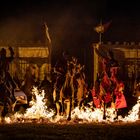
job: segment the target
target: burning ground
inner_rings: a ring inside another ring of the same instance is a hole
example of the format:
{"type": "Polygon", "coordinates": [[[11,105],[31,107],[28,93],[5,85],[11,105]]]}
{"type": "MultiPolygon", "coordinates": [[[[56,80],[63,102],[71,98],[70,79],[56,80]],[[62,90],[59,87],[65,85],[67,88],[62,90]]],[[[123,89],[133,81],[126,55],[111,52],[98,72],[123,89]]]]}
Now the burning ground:
{"type": "Polygon", "coordinates": [[[127,139],[140,139],[139,133],[140,129],[139,111],[140,105],[140,98],[138,98],[136,103],[128,113],[128,114],[122,117],[120,114],[116,119],[116,113],[114,108],[107,108],[106,113],[106,119],[103,119],[103,108],[99,109],[95,108],[91,105],[80,110],[76,107],[71,113],[71,120],[67,122],[66,116],[56,116],[54,110],[49,109],[45,106],[44,97],[45,92],[39,93],[37,89],[38,88],[34,88],[34,93],[37,99],[31,101],[32,107],[27,109],[25,113],[21,113],[17,112],[15,114],[11,114],[7,116],[3,119],[1,117],[0,130],[0,139],[22,139],[20,138],[27,139],[97,139],[95,140],[102,139],[108,140],[110,139],[114,140],[127,139]]]}

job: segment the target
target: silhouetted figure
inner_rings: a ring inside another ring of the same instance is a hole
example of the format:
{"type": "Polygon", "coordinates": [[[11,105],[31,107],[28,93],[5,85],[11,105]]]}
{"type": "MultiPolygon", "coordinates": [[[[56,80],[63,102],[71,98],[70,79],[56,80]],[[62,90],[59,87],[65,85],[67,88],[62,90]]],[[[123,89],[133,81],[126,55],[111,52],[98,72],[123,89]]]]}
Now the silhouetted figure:
{"type": "Polygon", "coordinates": [[[1,79],[0,81],[6,84],[6,85],[9,89],[10,91],[11,89],[11,93],[14,98],[14,90],[16,87],[16,85],[11,76],[9,72],[9,64],[13,61],[14,57],[14,52],[12,48],[10,47],[9,46],[10,53],[10,57],[7,57],[6,54],[6,50],[3,48],[1,49],[0,54],[0,79],[1,79]]]}
{"type": "Polygon", "coordinates": [[[55,79],[54,87],[52,88],[54,88],[53,93],[53,98],[55,105],[56,103],[57,114],[60,114],[59,110],[60,112],[61,108],[60,110],[61,107],[60,102],[60,91],[65,81],[67,70],[67,65],[69,58],[68,54],[65,52],[63,52],[62,57],[59,59],[58,60],[55,65],[54,69],[54,73],[56,78],[55,79]]]}
{"type": "Polygon", "coordinates": [[[14,57],[14,52],[12,48],[10,47],[9,46],[10,53],[10,57],[6,57],[6,49],[4,48],[1,49],[0,54],[0,68],[1,68],[6,72],[10,71],[9,70],[9,64],[13,61],[14,57]]]}
{"type": "Polygon", "coordinates": [[[47,75],[45,75],[43,80],[40,85],[40,89],[45,91],[45,98],[47,107],[49,108],[53,107],[53,98],[52,93],[53,91],[52,86],[52,82],[48,79],[47,75]]]}
{"type": "Polygon", "coordinates": [[[21,89],[23,90],[27,97],[28,104],[29,106],[29,103],[32,99],[32,92],[31,91],[34,85],[35,87],[36,83],[35,70],[35,66],[31,65],[28,65],[30,66],[26,69],[25,78],[24,76],[24,81],[23,81],[21,89]]]}
{"type": "MultiPolygon", "coordinates": [[[[12,48],[10,47],[9,46],[10,56],[11,57],[7,57],[6,54],[6,49],[2,48],[0,51],[0,101],[3,102],[4,106],[4,110],[2,114],[2,116],[4,116],[8,113],[10,106],[11,108],[13,103],[14,104],[16,100],[14,94],[14,90],[16,87],[16,85],[11,76],[9,72],[9,64],[13,61],[14,57],[14,52],[12,48]]],[[[11,110],[13,110],[12,108],[11,110]]]]}

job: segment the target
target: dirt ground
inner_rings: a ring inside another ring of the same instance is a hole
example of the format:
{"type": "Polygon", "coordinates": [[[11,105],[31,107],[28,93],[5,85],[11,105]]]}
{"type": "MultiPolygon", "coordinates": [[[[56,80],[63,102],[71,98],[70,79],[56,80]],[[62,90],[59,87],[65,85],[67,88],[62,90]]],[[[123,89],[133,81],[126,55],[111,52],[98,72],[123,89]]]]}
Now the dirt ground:
{"type": "Polygon", "coordinates": [[[36,140],[36,139],[40,140],[44,139],[45,140],[139,140],[140,138],[140,122],[138,121],[134,123],[114,123],[110,124],[102,123],[90,123],[86,124],[70,123],[61,124],[45,123],[39,123],[41,124],[33,123],[29,123],[9,124],[0,124],[0,140],[5,140],[9,139],[14,140],[20,139],[28,140],[26,139],[32,140],[36,140]]]}

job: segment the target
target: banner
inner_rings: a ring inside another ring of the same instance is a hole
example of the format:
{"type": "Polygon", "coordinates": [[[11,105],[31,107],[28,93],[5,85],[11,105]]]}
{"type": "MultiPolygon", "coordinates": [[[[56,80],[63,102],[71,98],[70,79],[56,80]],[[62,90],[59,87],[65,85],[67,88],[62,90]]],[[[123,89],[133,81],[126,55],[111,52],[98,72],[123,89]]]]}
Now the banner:
{"type": "Polygon", "coordinates": [[[98,33],[103,33],[107,30],[110,25],[112,21],[110,21],[104,24],[101,24],[95,27],[94,30],[98,33]]]}

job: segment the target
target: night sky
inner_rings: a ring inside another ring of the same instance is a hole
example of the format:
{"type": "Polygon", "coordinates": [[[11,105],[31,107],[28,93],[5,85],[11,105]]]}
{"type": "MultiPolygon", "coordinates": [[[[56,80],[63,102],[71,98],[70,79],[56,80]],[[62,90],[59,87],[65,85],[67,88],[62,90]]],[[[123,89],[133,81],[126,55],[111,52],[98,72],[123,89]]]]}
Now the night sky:
{"type": "MultiPolygon", "coordinates": [[[[91,47],[92,42],[98,42],[99,38],[98,34],[94,31],[94,27],[99,24],[99,23],[102,18],[102,22],[105,23],[111,20],[112,22],[109,28],[103,35],[103,41],[105,42],[110,41],[114,42],[118,41],[120,42],[129,41],[140,42],[140,11],[139,4],[135,0],[131,1],[121,0],[63,0],[2,0],[0,6],[0,40],[15,40],[19,41],[23,40],[27,41],[30,40],[35,41],[39,40],[44,41],[45,37],[44,27],[43,25],[45,21],[48,26],[50,35],[52,42],[53,57],[53,62],[60,55],[63,50],[67,51],[71,54],[79,58],[79,59],[84,65],[90,59],[92,59],[90,55],[91,47]]],[[[90,67],[90,63],[89,63],[87,67],[90,67]]]]}
{"type": "Polygon", "coordinates": [[[3,40],[44,40],[44,28],[43,23],[46,22],[49,28],[49,32],[52,40],[53,46],[55,46],[55,49],[63,47],[82,47],[88,46],[92,42],[98,42],[98,34],[92,29],[100,22],[101,18],[103,23],[112,20],[112,23],[108,30],[104,34],[103,41],[139,41],[140,31],[139,33],[140,20],[139,15],[140,11],[139,4],[134,0],[130,2],[125,0],[74,0],[13,0],[5,0],[1,1],[0,8],[0,38],[3,40]]]}

